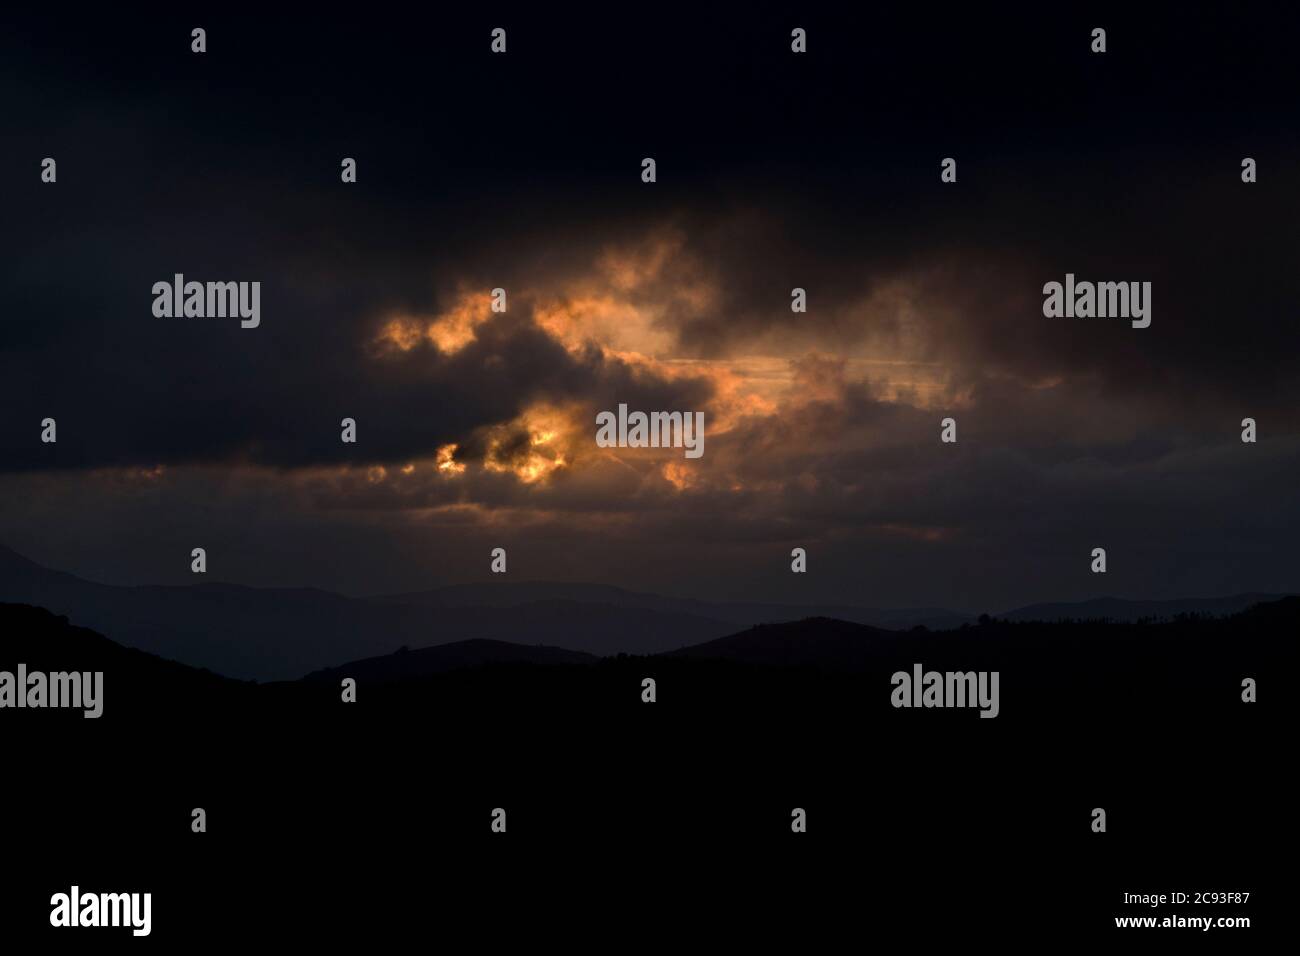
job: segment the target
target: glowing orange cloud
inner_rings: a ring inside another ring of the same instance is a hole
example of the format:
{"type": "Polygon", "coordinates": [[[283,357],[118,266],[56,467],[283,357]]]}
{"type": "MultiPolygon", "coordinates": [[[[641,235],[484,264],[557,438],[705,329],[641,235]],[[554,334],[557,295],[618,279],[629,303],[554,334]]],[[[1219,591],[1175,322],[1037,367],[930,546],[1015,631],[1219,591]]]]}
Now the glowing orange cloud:
{"type": "Polygon", "coordinates": [[[465,473],[466,465],[455,461],[454,457],[459,445],[455,443],[449,443],[439,447],[436,452],[436,467],[439,473],[446,476],[455,476],[465,473]]]}
{"type": "Polygon", "coordinates": [[[477,327],[491,318],[491,295],[487,292],[463,292],[452,308],[431,320],[402,316],[390,318],[381,328],[377,342],[381,351],[388,350],[407,352],[426,341],[433,344],[444,354],[453,354],[473,341],[477,327]]]}
{"type": "MultiPolygon", "coordinates": [[[[526,310],[537,327],[581,361],[595,348],[607,363],[619,363],[651,382],[700,382],[708,433],[715,438],[739,430],[773,436],[765,455],[806,454],[831,441],[829,430],[816,442],[808,432],[793,432],[780,426],[813,408],[820,417],[848,409],[866,393],[875,401],[929,409],[961,409],[973,401],[969,390],[953,384],[951,368],[934,360],[920,308],[916,276],[877,284],[864,299],[839,305],[832,322],[804,322],[784,314],[788,302],[773,303],[773,322],[755,326],[755,334],[720,354],[692,355],[678,336],[685,321],[710,321],[729,307],[716,275],[692,255],[681,232],[665,228],[638,243],[604,249],[585,272],[510,290],[512,307],[526,310]],[[847,328],[844,343],[834,340],[847,328]]],[[[443,479],[464,476],[471,469],[513,476],[520,484],[539,487],[580,466],[617,482],[616,473],[599,473],[599,463],[613,463],[676,493],[779,491],[785,483],[815,481],[803,463],[781,480],[753,475],[744,455],[720,445],[707,462],[688,464],[621,449],[595,450],[593,412],[582,400],[553,399],[529,406],[516,416],[435,449],[434,473],[443,479]],[[467,442],[475,453],[458,459],[467,442]]],[[[427,343],[446,356],[464,349],[492,317],[490,292],[462,289],[450,308],[431,318],[395,314],[384,322],[376,338],[377,355],[409,352],[427,343]]],[[[387,477],[382,471],[368,480],[381,484],[387,477]]]]}
{"type": "Polygon", "coordinates": [[[576,457],[576,447],[583,438],[578,421],[578,407],[560,407],[546,402],[530,407],[513,420],[489,429],[483,465],[486,470],[513,474],[521,483],[530,484],[541,481],[572,464],[576,457]]]}

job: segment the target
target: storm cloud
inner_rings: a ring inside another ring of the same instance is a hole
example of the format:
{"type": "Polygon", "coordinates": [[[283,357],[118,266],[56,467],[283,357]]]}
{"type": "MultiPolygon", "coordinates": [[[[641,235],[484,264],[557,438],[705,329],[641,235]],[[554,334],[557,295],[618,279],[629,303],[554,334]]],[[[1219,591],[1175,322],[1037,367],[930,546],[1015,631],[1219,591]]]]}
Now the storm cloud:
{"type": "Polygon", "coordinates": [[[1085,557],[1098,544],[1113,554],[1106,591],[1144,597],[1294,589],[1300,357],[1296,151],[1281,46],[1264,32],[1117,19],[1112,52],[1099,64],[1063,19],[925,24],[894,16],[845,25],[813,11],[807,59],[788,56],[782,19],[707,17],[632,32],[601,23],[512,18],[510,55],[492,61],[480,22],[378,20],[360,31],[320,22],[210,20],[207,56],[187,54],[188,23],[163,16],[141,31],[106,22],[34,23],[4,61],[6,219],[0,349],[5,405],[0,421],[0,539],[50,564],[125,583],[186,580],[185,553],[201,537],[228,580],[391,592],[484,575],[489,547],[509,546],[512,571],[706,595],[985,608],[1097,593],[1085,557]],[[639,409],[705,412],[708,451],[696,462],[656,449],[597,449],[593,416],[622,402],[639,409]],[[1044,317],[1042,285],[1065,276],[1153,283],[1153,323],[1044,317]],[[150,287],[173,277],[262,282],[262,323],[152,316],[150,287]],[[933,62],[904,60],[889,34],[926,38],[933,62]],[[808,576],[788,572],[793,546],[810,549],[808,576]],[[58,184],[39,182],[39,159],[58,158],[58,184]],[[341,157],[358,158],[358,183],[339,183],[341,157]],[[659,182],[640,183],[641,157],[657,157],[659,182]],[[1241,157],[1259,160],[1260,182],[1240,182],[1241,157]],[[943,156],[958,158],[958,182],[939,183],[943,156]],[[957,419],[958,443],[939,443],[940,419],[957,419]],[[58,444],[38,441],[43,418],[58,420],[58,444]],[[1242,418],[1258,420],[1259,443],[1240,442],[1242,418]],[[357,420],[358,443],[339,441],[341,419],[357,420]],[[792,288],[807,290],[808,312],[790,311],[792,288]],[[509,294],[504,314],[489,305],[496,287],[509,294]]]}

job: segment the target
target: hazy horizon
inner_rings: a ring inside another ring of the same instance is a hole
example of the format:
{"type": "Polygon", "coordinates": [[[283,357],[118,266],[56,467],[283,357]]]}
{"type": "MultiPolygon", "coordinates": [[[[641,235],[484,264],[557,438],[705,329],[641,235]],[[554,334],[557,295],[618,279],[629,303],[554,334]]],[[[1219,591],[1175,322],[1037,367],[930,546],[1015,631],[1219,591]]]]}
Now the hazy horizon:
{"type": "Polygon", "coordinates": [[[490,574],[458,581],[435,581],[418,588],[354,593],[309,583],[270,583],[258,584],[213,576],[197,579],[192,574],[175,581],[117,580],[85,574],[71,568],[51,566],[0,542],[0,547],[49,571],[66,573],[90,583],[124,588],[153,587],[225,586],[262,590],[307,590],[322,591],[356,600],[389,599],[450,589],[488,586],[506,589],[536,587],[552,588],[583,587],[609,588],[632,594],[704,604],[744,604],[807,608],[811,611],[837,606],[867,609],[944,611],[973,618],[982,613],[998,614],[1044,605],[1064,605],[1106,601],[1187,603],[1246,597],[1275,598],[1300,594],[1300,588],[1272,592],[1255,589],[1230,593],[1160,597],[1145,595],[1127,595],[1107,592],[1081,598],[1040,598],[994,608],[966,608],[940,602],[929,602],[911,605],[870,603],[855,600],[788,602],[763,597],[734,599],[640,588],[602,581],[504,577],[490,574]]]}

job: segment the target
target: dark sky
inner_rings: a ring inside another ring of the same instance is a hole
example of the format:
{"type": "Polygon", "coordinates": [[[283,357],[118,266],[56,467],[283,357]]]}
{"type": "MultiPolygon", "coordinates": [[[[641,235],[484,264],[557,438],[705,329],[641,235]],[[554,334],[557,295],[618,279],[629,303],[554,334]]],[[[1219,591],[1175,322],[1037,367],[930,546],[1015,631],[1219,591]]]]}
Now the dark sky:
{"type": "Polygon", "coordinates": [[[309,584],[354,593],[394,592],[487,577],[490,549],[508,548],[511,578],[587,580],[693,596],[997,610],[1042,599],[1297,590],[1300,188],[1293,22],[1241,7],[1210,16],[1115,11],[881,14],[790,5],[788,13],[647,6],[598,14],[399,12],[370,4],[338,17],[159,13],[5,23],[0,40],[0,284],[0,541],[52,566],[117,583],[190,582],[189,549],[208,548],[210,578],[250,584],[309,584]],[[594,414],[623,402],[635,409],[705,411],[706,453],[596,448],[594,414]],[[179,271],[191,279],[262,282],[261,327],[244,330],[235,319],[156,319],[150,287],[179,271]],[[1083,279],[1152,282],[1152,323],[1043,317],[1041,286],[1070,272],[1083,279]],[[789,573],[793,546],[809,549],[809,574],[789,573]],[[939,443],[939,420],[958,419],[957,445],[939,443]],[[1108,549],[1108,575],[1089,573],[1089,552],[1108,549]],[[342,417],[358,420],[359,444],[339,442],[342,417]],[[809,312],[790,313],[791,287],[807,288],[809,312]],[[792,27],[808,29],[808,54],[790,53],[792,27]],[[492,27],[508,30],[508,53],[489,53],[492,27]],[[358,183],[339,182],[342,157],[358,159],[358,183]],[[958,183],[940,183],[940,159],[957,158],[958,183]],[[208,30],[208,53],[190,53],[192,27],[208,30]],[[1088,52],[1094,26],[1107,28],[1107,53],[1088,52]],[[57,184],[39,182],[43,157],[58,160],[57,184]],[[58,420],[58,444],[39,442],[44,417],[58,420]],[[1258,444],[1239,441],[1245,416],[1258,420],[1258,444]],[[505,315],[486,307],[496,286],[510,295],[505,315]],[[657,159],[658,183],[639,181],[644,156],[657,159]],[[1259,182],[1242,184],[1239,164],[1257,159],[1259,182]]]}

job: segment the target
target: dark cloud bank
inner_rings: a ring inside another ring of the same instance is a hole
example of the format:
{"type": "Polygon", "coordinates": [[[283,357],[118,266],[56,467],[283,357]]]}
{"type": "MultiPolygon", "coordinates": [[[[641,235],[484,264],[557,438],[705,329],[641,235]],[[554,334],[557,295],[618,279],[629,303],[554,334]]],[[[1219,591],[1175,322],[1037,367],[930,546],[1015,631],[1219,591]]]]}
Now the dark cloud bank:
{"type": "Polygon", "coordinates": [[[483,24],[451,21],[358,31],[301,22],[211,23],[212,53],[197,63],[185,50],[189,24],[165,17],[140,30],[98,23],[24,25],[22,50],[3,57],[5,226],[0,325],[0,539],[46,563],[119,582],[188,582],[188,549],[205,543],[219,579],[376,593],[485,577],[490,547],[509,547],[512,575],[590,580],[699,596],[984,608],[1109,593],[1159,597],[1296,589],[1297,459],[1297,158],[1290,58],[1263,25],[1117,20],[1106,58],[1090,58],[1069,18],[963,22],[940,30],[895,17],[850,24],[812,12],[815,58],[791,59],[782,18],[692,18],[690,30],[518,18],[506,63],[468,52],[454,36],[483,24]],[[480,467],[504,428],[534,406],[696,408],[723,401],[721,380],[562,341],[539,318],[542,299],[521,294],[454,352],[428,344],[378,357],[374,344],[391,315],[444,315],[469,288],[578,293],[610,250],[641,250],[664,234],[681,240],[653,279],[625,293],[631,307],[650,308],[675,360],[725,363],[757,352],[789,358],[795,397],[710,439],[702,482],[684,493],[645,472],[581,461],[534,485],[480,467]],[[179,271],[194,279],[262,281],[262,327],[243,331],[236,320],[153,318],[149,287],[179,271]],[[1153,282],[1153,324],[1044,318],[1041,285],[1070,271],[1083,278],[1153,282]],[[933,373],[952,410],[884,388],[883,372],[854,373],[852,359],[897,352],[933,373]],[[370,468],[397,470],[451,442],[471,469],[460,482],[365,480],[370,468]],[[927,37],[930,61],[902,60],[888,33],[927,37]],[[1101,544],[1112,556],[1104,583],[1087,573],[1087,553],[1101,544]],[[810,575],[788,573],[792,546],[810,548],[810,575]],[[939,445],[938,418],[959,418],[959,444],[939,445]],[[339,157],[358,156],[360,182],[338,183],[339,157]],[[959,183],[939,185],[939,158],[958,157],[959,183]],[[361,423],[358,446],[338,442],[341,417],[361,423]],[[59,183],[39,183],[38,160],[58,157],[59,183]],[[638,182],[641,156],[659,159],[659,183],[638,182]],[[808,288],[810,312],[789,312],[789,289],[808,288]],[[58,419],[58,445],[39,444],[39,421],[58,419]],[[1260,182],[1240,183],[1241,157],[1259,160],[1260,182]],[[1260,443],[1239,442],[1245,416],[1259,421],[1260,443]]]}

